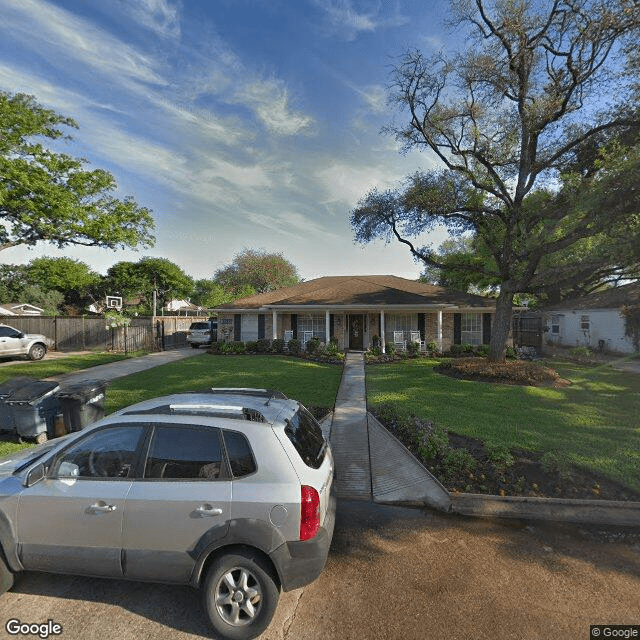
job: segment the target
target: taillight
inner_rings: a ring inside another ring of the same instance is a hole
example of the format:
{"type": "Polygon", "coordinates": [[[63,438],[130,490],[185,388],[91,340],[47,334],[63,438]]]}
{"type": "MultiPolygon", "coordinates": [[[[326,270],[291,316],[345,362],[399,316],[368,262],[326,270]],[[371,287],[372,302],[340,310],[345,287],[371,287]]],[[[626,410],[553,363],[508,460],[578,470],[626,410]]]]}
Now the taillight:
{"type": "Polygon", "coordinates": [[[320,498],[317,490],[309,486],[301,486],[301,509],[300,532],[300,540],[306,540],[314,537],[320,528],[320,498]]]}

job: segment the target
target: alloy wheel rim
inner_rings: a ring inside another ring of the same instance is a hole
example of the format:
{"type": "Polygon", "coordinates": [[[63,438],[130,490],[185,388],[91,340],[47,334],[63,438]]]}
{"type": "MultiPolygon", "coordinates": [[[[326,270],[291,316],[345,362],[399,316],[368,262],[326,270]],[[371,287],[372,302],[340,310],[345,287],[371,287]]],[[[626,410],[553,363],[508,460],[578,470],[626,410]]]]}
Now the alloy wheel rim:
{"type": "Polygon", "coordinates": [[[244,626],[253,622],[260,611],[262,603],[262,590],[259,582],[253,574],[245,568],[237,567],[226,572],[218,582],[215,592],[215,604],[220,617],[228,624],[232,626],[244,626]]]}

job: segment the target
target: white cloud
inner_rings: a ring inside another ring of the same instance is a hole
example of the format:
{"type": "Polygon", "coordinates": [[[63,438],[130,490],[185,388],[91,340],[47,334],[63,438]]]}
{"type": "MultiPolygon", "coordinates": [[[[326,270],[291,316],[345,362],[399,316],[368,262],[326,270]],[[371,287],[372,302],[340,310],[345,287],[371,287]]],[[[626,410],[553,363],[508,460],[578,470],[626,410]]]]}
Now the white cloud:
{"type": "Polygon", "coordinates": [[[118,0],[118,4],[125,11],[137,22],[150,30],[155,34],[163,38],[178,38],[180,35],[180,5],[166,0],[118,0]]]}
{"type": "Polygon", "coordinates": [[[280,135],[293,135],[309,130],[313,122],[313,118],[291,108],[289,92],[283,81],[273,79],[257,80],[246,85],[237,93],[237,99],[249,106],[254,111],[261,122],[271,131],[280,135]]]}
{"type": "Polygon", "coordinates": [[[122,79],[132,79],[139,82],[161,85],[166,81],[155,71],[153,59],[140,53],[134,48],[88,21],[70,12],[39,0],[0,0],[0,6],[4,6],[2,29],[13,37],[27,42],[35,40],[34,49],[51,62],[55,60],[60,68],[69,72],[69,65],[78,62],[109,77],[114,81],[120,83],[122,79]],[[48,56],[49,51],[55,51],[55,55],[48,56]]]}
{"type": "Polygon", "coordinates": [[[314,0],[314,4],[322,9],[326,14],[331,32],[339,35],[350,41],[355,39],[362,32],[372,32],[380,28],[394,27],[406,24],[409,19],[399,14],[397,9],[390,17],[381,16],[381,10],[386,3],[374,2],[365,2],[369,9],[356,9],[352,0],[314,0]]]}

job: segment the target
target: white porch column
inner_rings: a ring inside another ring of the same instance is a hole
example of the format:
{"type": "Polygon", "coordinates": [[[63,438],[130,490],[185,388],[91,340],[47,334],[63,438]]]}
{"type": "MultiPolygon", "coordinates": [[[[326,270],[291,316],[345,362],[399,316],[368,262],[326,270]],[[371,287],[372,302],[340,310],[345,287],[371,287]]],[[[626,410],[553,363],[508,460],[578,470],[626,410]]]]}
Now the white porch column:
{"type": "Polygon", "coordinates": [[[330,314],[329,310],[325,310],[325,342],[328,346],[330,339],[330,314]]]}
{"type": "Polygon", "coordinates": [[[278,336],[277,333],[277,311],[273,309],[272,314],[272,340],[276,340],[278,336]]]}
{"type": "Polygon", "coordinates": [[[442,309],[439,309],[437,313],[437,339],[439,351],[442,352],[443,342],[443,314],[442,309]]]}
{"type": "Polygon", "coordinates": [[[384,310],[381,310],[380,317],[380,334],[382,353],[386,353],[385,329],[385,314],[384,310]]]}

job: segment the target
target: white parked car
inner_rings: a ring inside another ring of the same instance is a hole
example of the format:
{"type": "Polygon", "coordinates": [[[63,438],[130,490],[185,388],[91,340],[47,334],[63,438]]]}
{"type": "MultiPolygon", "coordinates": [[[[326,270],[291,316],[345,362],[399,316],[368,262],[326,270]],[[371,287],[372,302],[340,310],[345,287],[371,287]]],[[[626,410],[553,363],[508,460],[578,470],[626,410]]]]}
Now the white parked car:
{"type": "Polygon", "coordinates": [[[7,325],[0,324],[0,358],[4,357],[25,356],[32,360],[41,360],[46,354],[48,349],[54,346],[53,340],[41,334],[26,334],[19,330],[7,325]]]}

